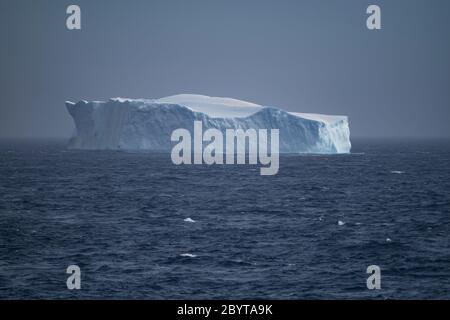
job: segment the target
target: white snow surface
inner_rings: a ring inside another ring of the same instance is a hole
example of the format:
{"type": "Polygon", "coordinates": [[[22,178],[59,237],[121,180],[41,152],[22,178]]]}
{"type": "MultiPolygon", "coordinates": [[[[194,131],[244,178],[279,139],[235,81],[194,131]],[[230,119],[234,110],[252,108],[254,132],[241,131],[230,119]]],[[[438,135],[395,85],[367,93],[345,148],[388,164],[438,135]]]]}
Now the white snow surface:
{"type": "Polygon", "coordinates": [[[77,103],[67,101],[66,106],[75,121],[76,133],[68,145],[73,148],[90,149],[162,150],[170,150],[172,145],[170,138],[172,131],[179,128],[186,128],[192,132],[193,121],[203,121],[203,131],[213,127],[224,132],[227,129],[280,129],[280,153],[349,153],[351,148],[348,120],[346,116],[338,116],[307,113],[297,113],[287,112],[277,108],[268,107],[245,101],[229,98],[221,98],[190,94],[181,94],[158,99],[141,99],[113,98],[107,101],[86,101],[82,100],[77,103]]]}
{"type": "Polygon", "coordinates": [[[263,107],[257,104],[231,98],[211,97],[203,95],[187,94],[181,94],[158,99],[154,102],[161,103],[165,103],[178,104],[187,107],[196,112],[202,112],[213,118],[226,118],[247,117],[261,110],[263,107]]]}
{"type": "MultiPolygon", "coordinates": [[[[226,118],[247,117],[259,111],[265,107],[254,103],[231,98],[215,97],[210,97],[205,95],[187,94],[180,94],[154,100],[158,103],[167,103],[183,105],[194,111],[204,113],[213,118],[226,118]]],[[[306,113],[288,112],[288,113],[302,118],[329,123],[329,124],[334,123],[346,118],[345,116],[324,115],[320,114],[306,113]]],[[[120,98],[115,98],[125,102],[127,99],[120,98]]]]}

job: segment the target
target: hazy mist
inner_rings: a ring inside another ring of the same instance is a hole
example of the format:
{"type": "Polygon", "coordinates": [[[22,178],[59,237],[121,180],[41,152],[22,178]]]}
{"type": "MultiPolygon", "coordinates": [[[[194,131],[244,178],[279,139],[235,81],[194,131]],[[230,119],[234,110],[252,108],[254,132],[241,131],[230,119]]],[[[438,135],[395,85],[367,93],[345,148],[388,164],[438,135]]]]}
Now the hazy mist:
{"type": "Polygon", "coordinates": [[[450,1],[375,1],[316,1],[209,0],[91,1],[33,1],[1,0],[0,5],[0,83],[1,93],[0,116],[0,137],[69,137],[73,131],[73,123],[64,105],[65,100],[101,100],[113,97],[156,98],[181,93],[192,93],[236,98],[291,111],[349,115],[352,137],[414,136],[425,137],[450,137],[450,1]],[[377,3],[382,9],[382,30],[371,31],[366,28],[366,7],[377,3]],[[81,6],[82,31],[66,30],[66,9],[71,3],[81,6]]]}

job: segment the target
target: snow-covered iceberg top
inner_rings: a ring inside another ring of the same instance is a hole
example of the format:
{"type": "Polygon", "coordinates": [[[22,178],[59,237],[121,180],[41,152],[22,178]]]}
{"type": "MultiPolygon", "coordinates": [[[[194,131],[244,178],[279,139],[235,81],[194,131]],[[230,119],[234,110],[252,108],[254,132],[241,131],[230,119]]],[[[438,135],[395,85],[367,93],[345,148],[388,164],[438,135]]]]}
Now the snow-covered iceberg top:
{"type": "MultiPolygon", "coordinates": [[[[213,118],[224,118],[247,117],[259,111],[264,108],[263,106],[250,102],[231,98],[211,97],[203,95],[189,94],[180,94],[154,100],[158,103],[169,103],[182,105],[187,107],[194,111],[204,113],[213,118]]],[[[299,113],[287,112],[290,114],[307,119],[329,123],[334,123],[343,120],[347,120],[346,116],[325,115],[309,113],[299,113]]]]}
{"type": "Polygon", "coordinates": [[[211,97],[202,95],[186,94],[181,94],[158,99],[155,101],[158,103],[166,103],[183,105],[196,112],[201,112],[213,118],[226,118],[247,117],[261,110],[263,107],[257,104],[231,98],[211,97]]]}
{"type": "Polygon", "coordinates": [[[76,132],[70,143],[72,148],[93,149],[170,150],[171,145],[170,136],[172,131],[179,128],[192,129],[194,121],[202,121],[205,128],[214,128],[224,131],[228,129],[280,129],[280,152],[299,153],[349,153],[351,148],[348,121],[346,116],[323,115],[319,114],[287,112],[277,108],[268,107],[245,101],[229,98],[222,98],[191,94],[181,94],[158,99],[141,99],[113,98],[106,101],[81,101],[77,103],[67,101],[66,105],[75,122],[76,132]]]}

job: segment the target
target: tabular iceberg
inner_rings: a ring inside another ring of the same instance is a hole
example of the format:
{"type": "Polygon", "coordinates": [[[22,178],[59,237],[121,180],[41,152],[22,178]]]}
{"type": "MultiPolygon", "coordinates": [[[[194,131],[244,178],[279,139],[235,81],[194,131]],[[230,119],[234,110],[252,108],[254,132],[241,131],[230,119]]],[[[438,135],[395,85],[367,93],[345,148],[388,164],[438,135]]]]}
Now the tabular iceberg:
{"type": "Polygon", "coordinates": [[[133,99],[113,98],[106,101],[80,101],[76,103],[67,101],[66,106],[75,123],[76,132],[69,142],[69,147],[79,149],[145,150],[170,151],[173,144],[170,139],[172,132],[179,128],[185,128],[192,132],[194,121],[201,121],[205,129],[216,128],[223,132],[227,129],[279,129],[280,138],[279,145],[279,153],[349,153],[351,148],[348,120],[346,116],[334,116],[314,114],[288,112],[272,107],[267,107],[244,101],[228,98],[220,98],[189,94],[182,94],[159,99],[133,99]]]}

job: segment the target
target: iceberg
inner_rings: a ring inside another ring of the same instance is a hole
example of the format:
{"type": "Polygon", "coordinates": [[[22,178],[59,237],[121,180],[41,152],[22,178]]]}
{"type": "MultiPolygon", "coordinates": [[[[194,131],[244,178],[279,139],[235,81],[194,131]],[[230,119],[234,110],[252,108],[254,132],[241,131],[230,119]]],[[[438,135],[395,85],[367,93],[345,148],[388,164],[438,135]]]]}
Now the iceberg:
{"type": "Polygon", "coordinates": [[[332,154],[349,153],[351,148],[349,124],[346,116],[323,115],[319,114],[290,112],[274,107],[264,106],[236,99],[212,97],[202,95],[186,94],[182,94],[158,99],[140,99],[112,98],[107,101],[80,101],[76,103],[66,100],[66,106],[75,123],[75,132],[69,143],[69,147],[77,149],[141,150],[170,151],[173,145],[171,134],[175,130],[183,127],[192,133],[194,121],[201,121],[204,129],[214,128],[223,132],[227,129],[279,129],[280,138],[279,145],[279,153],[307,153],[332,154]]]}

